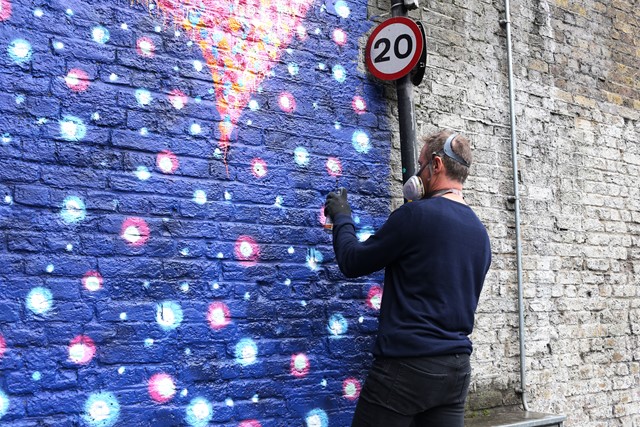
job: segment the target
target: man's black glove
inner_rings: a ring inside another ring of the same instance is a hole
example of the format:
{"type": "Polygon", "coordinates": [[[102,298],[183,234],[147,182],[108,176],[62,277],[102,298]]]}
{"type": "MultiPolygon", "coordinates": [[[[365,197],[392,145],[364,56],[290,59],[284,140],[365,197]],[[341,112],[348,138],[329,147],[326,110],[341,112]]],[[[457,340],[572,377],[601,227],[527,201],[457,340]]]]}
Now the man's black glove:
{"type": "Polygon", "coordinates": [[[341,188],[336,192],[332,192],[328,194],[326,199],[324,212],[325,216],[330,218],[333,220],[336,215],[342,213],[346,214],[351,215],[351,208],[347,200],[347,191],[345,188],[341,188]]]}

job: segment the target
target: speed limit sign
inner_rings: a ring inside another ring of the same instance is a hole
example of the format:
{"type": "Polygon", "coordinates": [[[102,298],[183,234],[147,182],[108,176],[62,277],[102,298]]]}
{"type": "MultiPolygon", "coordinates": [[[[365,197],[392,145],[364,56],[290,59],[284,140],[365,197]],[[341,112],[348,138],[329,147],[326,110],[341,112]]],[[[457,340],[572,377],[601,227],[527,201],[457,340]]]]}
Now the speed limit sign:
{"type": "Polygon", "coordinates": [[[387,19],[374,29],[367,42],[365,54],[365,58],[368,69],[374,76],[383,80],[396,80],[408,74],[416,65],[420,59],[424,46],[424,38],[419,26],[412,19],[400,16],[387,19]]]}

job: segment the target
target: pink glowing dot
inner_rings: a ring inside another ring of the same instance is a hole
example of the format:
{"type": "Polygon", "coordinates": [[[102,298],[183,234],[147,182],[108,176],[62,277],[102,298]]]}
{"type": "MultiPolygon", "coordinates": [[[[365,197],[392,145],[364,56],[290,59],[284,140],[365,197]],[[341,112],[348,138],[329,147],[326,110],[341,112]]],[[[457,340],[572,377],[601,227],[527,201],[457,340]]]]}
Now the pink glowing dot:
{"type": "Polygon", "coordinates": [[[367,106],[366,102],[362,97],[358,96],[354,96],[352,102],[352,106],[354,110],[357,114],[364,114],[366,111],[367,106]]]}
{"type": "Polygon", "coordinates": [[[65,78],[65,82],[70,89],[76,92],[82,92],[86,90],[89,86],[89,78],[87,73],[80,69],[74,68],[70,70],[65,78]]]}
{"type": "Polygon", "coordinates": [[[181,91],[177,89],[172,90],[169,95],[169,100],[173,107],[177,109],[178,110],[182,109],[186,105],[188,101],[188,97],[181,91]]]}
{"type": "Polygon", "coordinates": [[[376,286],[371,287],[368,293],[367,301],[367,305],[371,308],[375,310],[379,310],[381,305],[382,296],[383,292],[380,286],[374,285],[376,286]]]}
{"type": "Polygon", "coordinates": [[[96,345],[90,337],[83,335],[79,335],[72,339],[68,347],[69,360],[74,363],[83,365],[89,363],[96,353],[96,345]]]}
{"type": "Polygon", "coordinates": [[[286,112],[289,113],[294,111],[296,107],[296,103],[295,99],[292,94],[287,92],[282,92],[284,93],[281,93],[278,99],[278,103],[281,109],[286,112]]]}
{"type": "Polygon", "coordinates": [[[361,384],[357,379],[353,378],[349,378],[343,381],[343,396],[350,400],[356,400],[359,396],[361,389],[361,384]]]}
{"type": "Polygon", "coordinates": [[[248,236],[240,236],[235,244],[235,254],[238,259],[244,262],[255,263],[258,259],[260,250],[258,245],[252,237],[248,236]]]}
{"type": "Polygon", "coordinates": [[[136,45],[137,51],[141,56],[148,57],[153,57],[155,52],[155,46],[154,41],[147,37],[142,37],[137,40],[136,45]]]}
{"type": "Polygon", "coordinates": [[[337,158],[333,157],[329,157],[326,163],[326,169],[330,176],[337,177],[342,174],[342,168],[341,161],[337,158]]]}
{"type": "Polygon", "coordinates": [[[135,217],[129,217],[123,223],[121,229],[121,237],[129,244],[135,247],[140,246],[146,243],[150,236],[150,231],[148,225],[143,219],[135,217]]]}
{"type": "Polygon", "coordinates": [[[157,373],[150,378],[148,384],[148,392],[153,400],[159,403],[165,403],[172,399],[176,392],[176,387],[174,379],[169,375],[165,373],[157,373]]]}
{"type": "Polygon", "coordinates": [[[252,172],[255,177],[259,178],[263,178],[267,173],[267,165],[265,161],[259,158],[256,158],[252,160],[252,172]]]}
{"type": "Polygon", "coordinates": [[[333,37],[334,42],[340,46],[342,46],[346,44],[347,40],[347,35],[344,30],[338,28],[334,30],[332,35],[333,37]]]}
{"type": "Polygon", "coordinates": [[[262,427],[261,423],[259,421],[255,420],[246,420],[239,423],[238,427],[262,427]]]}
{"type": "Polygon", "coordinates": [[[97,291],[101,289],[103,285],[103,279],[99,272],[95,271],[89,271],[82,277],[82,283],[85,288],[90,291],[97,291]]]}
{"type": "Polygon", "coordinates": [[[298,353],[300,354],[295,354],[291,356],[290,370],[292,375],[298,378],[301,378],[307,375],[310,369],[310,363],[308,357],[302,353],[298,353]]]}
{"type": "Polygon", "coordinates": [[[0,0],[0,21],[2,21],[6,20],[10,18],[12,12],[11,9],[11,2],[8,0],[0,0]]]}
{"type": "Polygon", "coordinates": [[[0,358],[1,360],[5,353],[7,348],[6,346],[6,342],[3,336],[1,334],[0,337],[0,358]]]}
{"type": "Polygon", "coordinates": [[[168,150],[164,150],[157,154],[156,163],[157,167],[165,174],[172,174],[176,171],[179,166],[179,162],[177,156],[172,152],[168,150]]]}
{"type": "Polygon", "coordinates": [[[212,329],[217,330],[222,329],[230,323],[230,311],[228,307],[225,303],[221,302],[212,302],[209,306],[207,318],[212,329]]]}

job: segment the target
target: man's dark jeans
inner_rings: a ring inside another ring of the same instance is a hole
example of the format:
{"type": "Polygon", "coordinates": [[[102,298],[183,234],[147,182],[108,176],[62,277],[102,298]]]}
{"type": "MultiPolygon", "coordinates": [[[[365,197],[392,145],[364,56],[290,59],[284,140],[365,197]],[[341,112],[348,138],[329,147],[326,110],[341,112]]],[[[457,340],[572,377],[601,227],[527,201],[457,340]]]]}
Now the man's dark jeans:
{"type": "Polygon", "coordinates": [[[464,427],[464,406],[469,385],[471,372],[469,355],[463,354],[421,358],[376,358],[366,380],[360,395],[351,427],[464,427]]]}

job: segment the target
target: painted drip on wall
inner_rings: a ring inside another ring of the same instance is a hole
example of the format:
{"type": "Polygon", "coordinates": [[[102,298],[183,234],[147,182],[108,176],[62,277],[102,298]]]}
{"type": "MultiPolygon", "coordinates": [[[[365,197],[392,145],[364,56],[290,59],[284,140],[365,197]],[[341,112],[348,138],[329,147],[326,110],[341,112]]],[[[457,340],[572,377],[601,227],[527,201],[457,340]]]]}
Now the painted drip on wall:
{"type": "Polygon", "coordinates": [[[322,230],[324,196],[338,183],[351,191],[359,237],[366,240],[388,215],[389,131],[385,123],[381,88],[357,71],[358,41],[372,26],[366,17],[366,4],[354,1],[160,1],[133,3],[126,1],[63,1],[38,5],[25,0],[0,0],[0,137],[0,227],[4,238],[0,247],[0,422],[32,426],[41,421],[99,426],[130,425],[335,426],[348,425],[361,387],[382,293],[380,274],[347,283],[335,266],[329,235],[322,230]]]}

